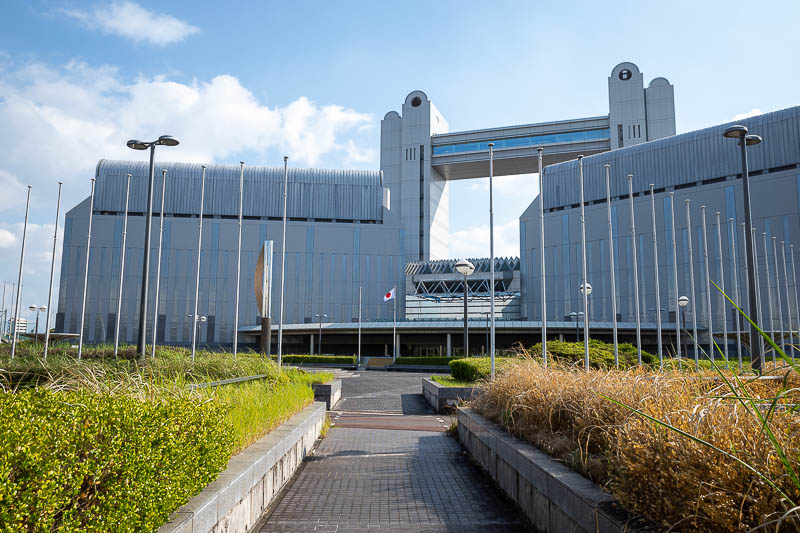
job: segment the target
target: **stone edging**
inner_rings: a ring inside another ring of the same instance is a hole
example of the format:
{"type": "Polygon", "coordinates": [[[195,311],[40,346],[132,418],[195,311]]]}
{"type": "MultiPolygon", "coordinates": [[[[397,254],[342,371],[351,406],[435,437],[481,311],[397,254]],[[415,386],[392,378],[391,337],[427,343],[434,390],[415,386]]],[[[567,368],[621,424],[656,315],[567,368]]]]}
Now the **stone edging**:
{"type": "Polygon", "coordinates": [[[646,521],[632,515],[622,508],[612,495],[604,491],[593,482],[553,459],[533,446],[512,436],[500,426],[470,409],[457,408],[458,438],[462,445],[500,487],[517,505],[538,531],[547,532],[575,531],[582,532],[627,532],[646,531],[646,521]]]}
{"type": "Polygon", "coordinates": [[[207,533],[213,531],[236,533],[249,531],[258,521],[272,501],[310,451],[321,432],[326,414],[325,403],[314,402],[264,437],[230,459],[227,468],[209,485],[170,516],[170,520],[159,529],[157,533],[207,533]]]}
{"type": "Polygon", "coordinates": [[[432,406],[437,413],[441,413],[453,408],[462,400],[469,400],[478,389],[477,387],[449,387],[442,385],[430,378],[422,378],[422,383],[423,395],[428,403],[432,406]]]}
{"type": "Polygon", "coordinates": [[[341,397],[341,379],[336,379],[327,383],[318,383],[312,384],[315,401],[325,402],[327,410],[329,410],[338,403],[341,397]]]}

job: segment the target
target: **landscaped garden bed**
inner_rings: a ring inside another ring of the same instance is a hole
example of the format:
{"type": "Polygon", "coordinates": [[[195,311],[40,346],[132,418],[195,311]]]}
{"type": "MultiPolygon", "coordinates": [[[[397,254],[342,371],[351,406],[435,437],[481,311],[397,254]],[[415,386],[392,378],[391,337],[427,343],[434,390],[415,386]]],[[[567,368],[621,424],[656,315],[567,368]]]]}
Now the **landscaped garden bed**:
{"type": "MultiPolygon", "coordinates": [[[[794,477],[800,468],[800,419],[790,406],[798,402],[800,380],[795,370],[780,372],[787,380],[756,380],[742,375],[740,383],[728,372],[705,371],[657,372],[647,368],[625,370],[592,370],[587,372],[553,362],[546,370],[538,360],[522,358],[502,364],[495,380],[481,382],[482,392],[471,401],[471,408],[608,490],[628,510],[675,531],[747,531],[759,525],[778,520],[800,500],[800,485],[794,477]],[[772,403],[786,408],[770,410],[772,403]],[[733,389],[726,385],[725,378],[731,380],[733,389]]],[[[780,531],[795,531],[800,525],[796,513],[781,524],[780,531]]]]}
{"type": "Polygon", "coordinates": [[[135,363],[132,349],[125,348],[120,359],[111,358],[108,348],[85,350],[81,363],[54,349],[46,362],[31,357],[38,349],[22,343],[13,362],[7,356],[0,358],[0,479],[0,530],[57,531],[116,531],[122,523],[130,531],[152,531],[165,522],[167,516],[217,477],[233,454],[242,450],[314,401],[311,383],[332,380],[331,373],[312,374],[290,368],[280,372],[274,363],[259,354],[240,353],[234,362],[232,354],[200,352],[192,363],[188,350],[160,347],[155,358],[135,363]],[[187,385],[261,374],[260,379],[222,386],[192,388],[187,385]]]}

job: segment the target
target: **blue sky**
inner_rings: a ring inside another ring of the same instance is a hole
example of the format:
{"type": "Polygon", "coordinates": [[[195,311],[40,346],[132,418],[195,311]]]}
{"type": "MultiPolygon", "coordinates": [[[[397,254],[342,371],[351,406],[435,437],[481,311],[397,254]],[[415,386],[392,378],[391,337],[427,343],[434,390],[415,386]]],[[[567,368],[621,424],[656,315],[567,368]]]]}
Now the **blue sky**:
{"type": "MultiPolygon", "coordinates": [[[[662,75],[674,83],[678,133],[732,120],[736,116],[798,105],[800,78],[800,2],[781,2],[463,2],[256,2],[4,0],[0,20],[0,217],[0,281],[16,281],[26,184],[34,186],[22,306],[46,301],[57,180],[64,181],[64,206],[69,209],[86,196],[97,159],[146,157],[124,147],[126,139],[172,133],[183,140],[165,159],[279,165],[285,153],[296,166],[378,169],[379,122],[387,111],[398,110],[406,94],[418,88],[428,93],[454,131],[606,114],[608,73],[619,61],[634,61],[645,74],[645,82],[662,75]]],[[[451,256],[488,255],[486,179],[451,185],[451,256]]],[[[518,247],[517,218],[537,193],[533,175],[497,179],[496,216],[498,254],[516,255],[518,247]]]]}

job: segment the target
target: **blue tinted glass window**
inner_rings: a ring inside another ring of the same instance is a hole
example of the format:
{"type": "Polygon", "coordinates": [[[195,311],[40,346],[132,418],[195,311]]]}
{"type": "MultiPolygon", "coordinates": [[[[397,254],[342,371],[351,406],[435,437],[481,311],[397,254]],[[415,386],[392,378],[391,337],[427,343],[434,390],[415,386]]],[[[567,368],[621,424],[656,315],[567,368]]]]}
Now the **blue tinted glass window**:
{"type": "Polygon", "coordinates": [[[433,146],[433,155],[441,155],[479,151],[488,151],[488,142],[494,142],[496,149],[540,146],[549,144],[599,140],[608,140],[610,136],[608,127],[592,130],[547,134],[487,141],[476,143],[465,143],[437,146],[433,146]]]}

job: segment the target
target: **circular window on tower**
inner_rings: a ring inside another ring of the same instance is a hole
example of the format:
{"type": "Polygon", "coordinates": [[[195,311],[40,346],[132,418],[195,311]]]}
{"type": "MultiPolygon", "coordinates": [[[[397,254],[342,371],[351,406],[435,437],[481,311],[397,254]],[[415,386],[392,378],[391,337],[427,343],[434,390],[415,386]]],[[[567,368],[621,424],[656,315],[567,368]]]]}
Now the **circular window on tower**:
{"type": "Polygon", "coordinates": [[[631,70],[627,69],[623,69],[619,72],[618,76],[620,80],[625,81],[631,79],[632,75],[632,74],[631,70]]]}
{"type": "Polygon", "coordinates": [[[412,98],[411,102],[411,106],[414,107],[419,107],[422,103],[422,101],[420,97],[416,96],[412,98]]]}

